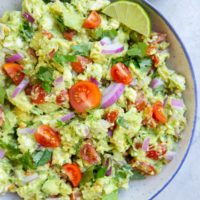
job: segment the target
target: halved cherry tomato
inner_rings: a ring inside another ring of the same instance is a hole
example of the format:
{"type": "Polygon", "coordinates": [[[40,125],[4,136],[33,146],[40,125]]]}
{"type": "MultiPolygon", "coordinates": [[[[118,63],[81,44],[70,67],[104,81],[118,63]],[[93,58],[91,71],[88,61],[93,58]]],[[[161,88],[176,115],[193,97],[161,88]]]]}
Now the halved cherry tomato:
{"type": "Polygon", "coordinates": [[[111,75],[114,81],[120,83],[127,84],[127,85],[131,83],[133,80],[133,78],[130,70],[122,63],[118,63],[114,65],[113,65],[111,69],[111,75]]]}
{"type": "Polygon", "coordinates": [[[80,153],[80,155],[82,159],[90,164],[96,164],[98,163],[100,159],[99,155],[96,151],[94,147],[90,144],[86,144],[81,148],[80,153]]]}
{"type": "Polygon", "coordinates": [[[3,67],[8,76],[11,78],[13,82],[17,85],[24,79],[25,75],[23,72],[24,67],[18,64],[14,63],[5,63],[3,67]]]}
{"type": "Polygon", "coordinates": [[[46,30],[44,30],[43,29],[42,34],[48,38],[49,40],[53,38],[53,34],[46,30]]]}
{"type": "Polygon", "coordinates": [[[57,97],[56,96],[56,101],[58,105],[61,105],[68,101],[69,99],[68,95],[68,91],[64,89],[64,91],[63,89],[57,97]]]}
{"type": "Polygon", "coordinates": [[[76,35],[76,31],[74,30],[67,30],[69,31],[65,31],[63,34],[64,38],[68,40],[68,41],[72,41],[74,36],[76,35]]]}
{"type": "Polygon", "coordinates": [[[79,184],[82,178],[82,173],[79,166],[76,164],[67,164],[63,165],[63,168],[65,172],[73,186],[73,187],[77,187],[79,184]]]}
{"type": "Polygon", "coordinates": [[[31,91],[31,95],[30,97],[33,103],[36,104],[41,104],[45,103],[45,99],[46,95],[47,95],[45,91],[41,86],[40,84],[35,84],[37,85],[32,86],[31,91]]]}
{"type": "Polygon", "coordinates": [[[59,134],[48,125],[41,125],[37,130],[37,131],[34,135],[37,142],[41,145],[45,147],[54,148],[58,147],[62,144],[61,143],[59,134]]]}
{"type": "Polygon", "coordinates": [[[153,118],[159,122],[163,124],[165,124],[167,121],[167,119],[164,113],[163,104],[159,101],[157,101],[153,106],[153,118]]]}
{"type": "Polygon", "coordinates": [[[77,60],[76,62],[72,62],[71,65],[73,70],[78,73],[83,73],[85,71],[86,65],[92,62],[91,59],[81,56],[77,56],[77,60]]]}
{"type": "Polygon", "coordinates": [[[95,108],[99,106],[101,101],[101,94],[99,89],[97,85],[89,81],[78,81],[74,86],[73,85],[69,91],[69,100],[71,104],[72,107],[78,112],[85,113],[87,110],[95,108]]]}
{"type": "Polygon", "coordinates": [[[101,23],[101,18],[99,14],[95,11],[92,11],[88,17],[85,21],[83,25],[84,28],[94,29],[98,27],[101,23]]]}
{"type": "Polygon", "coordinates": [[[115,123],[115,122],[117,119],[119,112],[116,110],[109,112],[106,114],[106,120],[111,123],[115,123]]]}

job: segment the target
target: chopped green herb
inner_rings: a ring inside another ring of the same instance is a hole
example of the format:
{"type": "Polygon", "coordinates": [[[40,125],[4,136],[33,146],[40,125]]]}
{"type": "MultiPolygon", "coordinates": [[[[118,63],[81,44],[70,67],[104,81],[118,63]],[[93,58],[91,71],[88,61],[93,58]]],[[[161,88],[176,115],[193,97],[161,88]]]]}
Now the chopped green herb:
{"type": "Polygon", "coordinates": [[[74,54],[76,55],[87,56],[85,57],[89,56],[90,51],[91,49],[91,45],[89,44],[81,43],[81,44],[73,46],[72,49],[74,54]]]}
{"type": "Polygon", "coordinates": [[[149,58],[146,58],[142,59],[138,59],[138,63],[140,67],[141,70],[143,71],[147,71],[152,65],[152,60],[149,58]]]}
{"type": "Polygon", "coordinates": [[[5,89],[1,86],[0,87],[0,104],[4,104],[6,93],[5,89]]]}
{"type": "Polygon", "coordinates": [[[98,40],[102,39],[104,37],[109,37],[110,39],[114,39],[117,35],[117,30],[113,29],[109,30],[104,30],[101,28],[99,28],[95,30],[94,34],[93,34],[95,39],[98,40]]]}
{"type": "Polygon", "coordinates": [[[60,16],[59,15],[56,19],[56,20],[58,27],[62,33],[68,28],[64,25],[64,21],[62,17],[60,16]]]}
{"type": "Polygon", "coordinates": [[[62,55],[58,53],[57,52],[54,56],[54,61],[60,64],[61,65],[63,65],[68,62],[75,62],[77,60],[75,55],[62,55]]]}
{"type": "Polygon", "coordinates": [[[102,167],[97,171],[96,178],[101,178],[105,176],[107,169],[106,167],[102,167]]]}
{"type": "Polygon", "coordinates": [[[145,176],[138,171],[134,170],[132,170],[132,175],[130,179],[133,180],[140,180],[145,179],[145,176]]]}
{"type": "Polygon", "coordinates": [[[46,67],[40,67],[40,68],[36,76],[37,76],[38,80],[42,82],[42,86],[45,91],[49,93],[50,91],[51,93],[52,86],[53,80],[54,82],[53,75],[54,70],[52,68],[46,67]]]}
{"type": "Polygon", "coordinates": [[[25,152],[27,153],[24,153],[21,159],[21,163],[23,166],[23,168],[24,170],[33,169],[35,168],[33,161],[32,154],[31,156],[30,152],[25,152]]]}
{"type": "Polygon", "coordinates": [[[126,129],[130,128],[129,127],[127,122],[123,117],[119,116],[117,120],[117,124],[122,127],[126,129]]]}
{"type": "Polygon", "coordinates": [[[127,51],[127,55],[133,57],[138,57],[142,58],[146,56],[147,44],[140,42],[135,44],[127,51]]]}
{"type": "Polygon", "coordinates": [[[88,169],[87,170],[83,175],[83,177],[81,181],[81,185],[83,185],[88,182],[93,181],[94,177],[94,170],[95,166],[93,166],[88,169]]]}
{"type": "Polygon", "coordinates": [[[116,190],[111,193],[107,195],[103,196],[102,200],[118,200],[118,190],[116,190]]]}
{"type": "Polygon", "coordinates": [[[51,160],[52,155],[52,151],[51,151],[47,149],[46,149],[42,151],[38,151],[33,157],[34,162],[36,167],[45,165],[47,163],[51,160]]]}
{"type": "Polygon", "coordinates": [[[29,22],[24,21],[20,27],[20,35],[24,41],[30,41],[33,36],[34,32],[34,28],[33,28],[32,24],[28,23],[29,22]]]}

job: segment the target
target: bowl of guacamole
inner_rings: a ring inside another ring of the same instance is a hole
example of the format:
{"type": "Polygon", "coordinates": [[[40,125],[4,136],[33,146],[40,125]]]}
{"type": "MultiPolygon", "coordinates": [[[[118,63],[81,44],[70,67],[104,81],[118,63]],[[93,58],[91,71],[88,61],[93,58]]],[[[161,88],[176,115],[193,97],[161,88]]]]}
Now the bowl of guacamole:
{"type": "Polygon", "coordinates": [[[182,43],[167,21],[148,3],[143,3],[123,1],[114,3],[107,0],[55,0],[24,0],[18,4],[22,8],[17,12],[15,1],[8,2],[2,11],[0,21],[0,176],[0,187],[1,199],[50,200],[88,200],[149,199],[158,194],[160,190],[167,185],[183,163],[191,143],[195,121],[196,103],[195,82],[190,61],[182,43]]]}

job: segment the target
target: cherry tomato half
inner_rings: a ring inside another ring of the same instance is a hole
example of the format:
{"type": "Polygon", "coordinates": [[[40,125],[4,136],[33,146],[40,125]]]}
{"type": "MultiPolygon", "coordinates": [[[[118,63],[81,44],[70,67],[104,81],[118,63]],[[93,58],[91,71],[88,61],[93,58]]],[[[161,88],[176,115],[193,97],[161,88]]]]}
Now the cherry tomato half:
{"type": "Polygon", "coordinates": [[[157,101],[153,106],[153,118],[157,121],[163,124],[165,124],[167,121],[167,119],[164,113],[163,104],[159,101],[157,101]]]}
{"type": "Polygon", "coordinates": [[[61,105],[68,101],[69,99],[68,95],[68,91],[64,89],[65,90],[62,90],[58,96],[56,98],[56,103],[59,105],[61,105]]]}
{"type": "Polygon", "coordinates": [[[94,147],[90,144],[86,144],[81,148],[80,153],[80,155],[82,159],[90,164],[97,164],[99,162],[100,158],[94,147]]]}
{"type": "Polygon", "coordinates": [[[86,65],[92,62],[90,59],[82,56],[77,56],[77,60],[76,62],[72,62],[71,65],[73,70],[78,73],[83,73],[85,71],[86,65]]]}
{"type": "Polygon", "coordinates": [[[30,97],[32,101],[34,104],[39,104],[37,105],[45,103],[45,99],[46,95],[47,95],[45,91],[41,86],[40,84],[35,84],[37,85],[32,86],[31,91],[31,95],[30,97]]]}
{"type": "Polygon", "coordinates": [[[34,135],[37,142],[41,145],[45,147],[54,148],[58,147],[62,144],[61,143],[59,134],[48,125],[41,125],[37,130],[37,131],[34,135]]]}
{"type": "Polygon", "coordinates": [[[69,100],[71,104],[72,107],[78,112],[85,113],[87,110],[95,108],[99,106],[101,101],[101,94],[99,89],[98,86],[93,83],[89,81],[79,81],[74,86],[73,85],[69,91],[69,100]]]}
{"type": "Polygon", "coordinates": [[[82,174],[80,168],[77,164],[67,164],[63,165],[63,168],[65,172],[73,186],[73,187],[77,187],[79,184],[82,178],[82,174]]]}
{"type": "Polygon", "coordinates": [[[133,78],[130,70],[122,63],[118,63],[114,65],[113,65],[111,69],[111,75],[114,81],[120,83],[127,84],[127,85],[131,83],[133,80],[133,78]]]}
{"type": "Polygon", "coordinates": [[[18,64],[14,63],[5,63],[3,67],[8,76],[11,78],[13,82],[17,85],[24,79],[25,75],[23,72],[24,67],[18,64]]]}
{"type": "Polygon", "coordinates": [[[69,41],[72,41],[74,36],[76,35],[76,31],[72,30],[67,30],[69,31],[65,31],[63,34],[64,38],[69,41]]]}
{"type": "Polygon", "coordinates": [[[97,28],[101,23],[101,18],[99,14],[95,11],[92,11],[88,17],[85,21],[83,25],[84,28],[93,29],[97,28]]]}

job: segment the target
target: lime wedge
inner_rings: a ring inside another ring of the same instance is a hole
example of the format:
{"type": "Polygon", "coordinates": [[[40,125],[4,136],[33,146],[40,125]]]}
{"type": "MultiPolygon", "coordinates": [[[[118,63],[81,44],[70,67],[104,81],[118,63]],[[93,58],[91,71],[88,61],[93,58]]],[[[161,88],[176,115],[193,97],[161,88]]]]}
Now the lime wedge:
{"type": "Polygon", "coordinates": [[[127,1],[118,1],[109,5],[105,8],[104,8],[102,12],[107,15],[117,20],[121,23],[125,25],[131,29],[145,36],[149,36],[151,31],[151,22],[149,17],[146,11],[138,4],[133,2],[127,1]]]}

